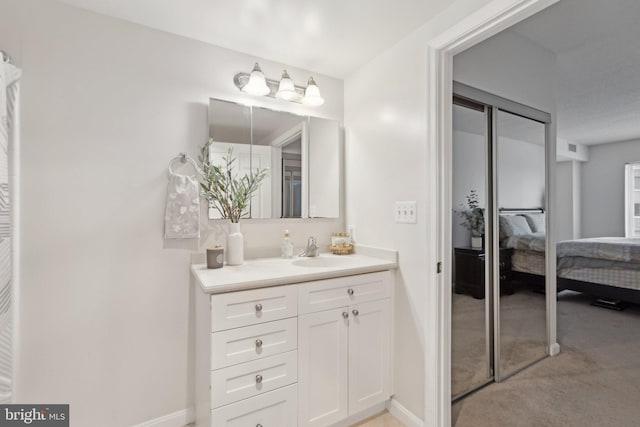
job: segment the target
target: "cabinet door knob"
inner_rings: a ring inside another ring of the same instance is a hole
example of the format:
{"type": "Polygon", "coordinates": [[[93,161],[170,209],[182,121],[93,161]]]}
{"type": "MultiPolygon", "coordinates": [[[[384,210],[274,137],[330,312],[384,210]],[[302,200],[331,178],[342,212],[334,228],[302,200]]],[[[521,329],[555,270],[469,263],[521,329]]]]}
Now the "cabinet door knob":
{"type": "Polygon", "coordinates": [[[263,427],[262,424],[257,424],[256,427],[263,427]]]}
{"type": "Polygon", "coordinates": [[[359,311],[357,309],[353,309],[352,312],[354,316],[358,316],[359,315],[359,311]]]}
{"type": "Polygon", "coordinates": [[[255,344],[256,348],[261,348],[263,344],[263,341],[260,339],[256,339],[255,344]]]}
{"type": "Polygon", "coordinates": [[[349,313],[347,312],[343,312],[342,315],[344,319],[345,317],[345,319],[349,317],[349,313]]]}
{"type": "Polygon", "coordinates": [[[348,289],[348,291],[347,291],[349,295],[353,295],[354,294],[354,290],[352,289],[348,289]]]}
{"type": "Polygon", "coordinates": [[[262,383],[263,379],[263,378],[260,374],[256,375],[255,380],[257,384],[258,384],[262,383]]]}
{"type": "Polygon", "coordinates": [[[257,312],[261,312],[263,308],[262,304],[259,303],[255,305],[255,311],[257,312]]]}

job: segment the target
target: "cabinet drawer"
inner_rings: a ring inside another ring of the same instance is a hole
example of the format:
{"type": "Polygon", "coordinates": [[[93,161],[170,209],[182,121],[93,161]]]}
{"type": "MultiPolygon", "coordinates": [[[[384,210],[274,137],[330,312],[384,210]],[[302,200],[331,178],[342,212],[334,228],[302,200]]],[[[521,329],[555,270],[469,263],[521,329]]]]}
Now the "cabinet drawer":
{"type": "Polygon", "coordinates": [[[297,382],[297,351],[291,351],[286,353],[213,371],[211,375],[211,399],[212,409],[225,405],[279,388],[297,382]]]}
{"type": "Polygon", "coordinates": [[[299,308],[300,314],[304,314],[347,306],[354,304],[386,298],[390,296],[391,286],[391,271],[382,272],[337,278],[301,284],[298,291],[299,297],[299,308]]]}
{"type": "Polygon", "coordinates": [[[212,425],[209,427],[251,427],[259,425],[266,427],[290,427],[297,426],[297,388],[295,384],[256,397],[222,407],[212,411],[212,425]]]}
{"type": "Polygon", "coordinates": [[[297,349],[297,317],[281,320],[212,333],[212,369],[218,369],[258,359],[297,349]]]}
{"type": "Polygon", "coordinates": [[[211,296],[212,320],[212,331],[218,331],[297,316],[297,285],[289,285],[220,294],[211,296]]]}

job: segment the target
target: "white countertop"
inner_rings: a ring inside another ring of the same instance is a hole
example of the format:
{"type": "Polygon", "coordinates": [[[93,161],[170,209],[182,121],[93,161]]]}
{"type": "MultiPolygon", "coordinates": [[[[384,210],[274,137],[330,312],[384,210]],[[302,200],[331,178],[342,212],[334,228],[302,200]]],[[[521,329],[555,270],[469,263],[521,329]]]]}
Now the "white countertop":
{"type": "Polygon", "coordinates": [[[195,264],[191,266],[192,273],[204,292],[212,294],[289,284],[388,270],[397,268],[396,252],[388,251],[391,255],[377,257],[360,254],[342,255],[323,254],[314,258],[296,258],[291,259],[277,258],[265,258],[246,260],[241,266],[225,266],[218,269],[207,269],[205,264],[195,264]]]}

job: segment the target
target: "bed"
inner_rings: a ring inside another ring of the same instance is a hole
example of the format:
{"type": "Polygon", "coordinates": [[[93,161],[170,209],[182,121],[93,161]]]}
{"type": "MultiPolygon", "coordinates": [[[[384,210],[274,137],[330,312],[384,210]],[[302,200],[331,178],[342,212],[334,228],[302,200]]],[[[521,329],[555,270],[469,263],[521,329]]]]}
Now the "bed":
{"type": "Polygon", "coordinates": [[[566,289],[582,292],[597,297],[612,300],[620,300],[640,304],[640,239],[634,238],[607,237],[562,241],[557,244],[557,286],[559,291],[566,289]]]}
{"type": "MultiPolygon", "coordinates": [[[[596,238],[568,240],[557,243],[557,290],[571,290],[610,300],[619,300],[640,304],[640,238],[601,237],[596,238]]],[[[512,209],[513,210],[501,210],[500,221],[501,246],[514,249],[511,261],[513,279],[531,285],[545,287],[545,251],[544,214],[541,210],[536,211],[512,209]],[[530,225],[528,230],[525,225],[530,225]]]]}

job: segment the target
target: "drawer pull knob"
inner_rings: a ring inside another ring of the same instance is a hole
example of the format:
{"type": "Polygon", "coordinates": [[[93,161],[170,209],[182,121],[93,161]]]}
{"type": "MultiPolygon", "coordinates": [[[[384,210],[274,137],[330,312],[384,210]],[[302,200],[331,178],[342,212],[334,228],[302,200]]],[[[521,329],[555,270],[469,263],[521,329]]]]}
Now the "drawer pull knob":
{"type": "Polygon", "coordinates": [[[359,311],[357,309],[353,309],[355,310],[352,310],[352,312],[354,316],[358,316],[359,315],[359,311]]]}
{"type": "Polygon", "coordinates": [[[261,384],[263,380],[263,378],[260,374],[256,375],[255,379],[257,384],[261,384]]]}
{"type": "Polygon", "coordinates": [[[262,304],[259,303],[255,305],[255,311],[257,312],[261,312],[263,308],[262,304]]]}
{"type": "Polygon", "coordinates": [[[260,339],[256,339],[255,344],[255,345],[257,348],[261,348],[263,344],[263,341],[260,339]]]}
{"type": "Polygon", "coordinates": [[[349,317],[349,313],[347,312],[343,312],[342,315],[344,319],[345,317],[345,319],[349,317]]]}
{"type": "Polygon", "coordinates": [[[349,295],[354,295],[354,290],[352,289],[348,289],[348,291],[347,291],[349,295]]]}
{"type": "Polygon", "coordinates": [[[263,427],[262,424],[257,424],[256,427],[263,427]]]}

